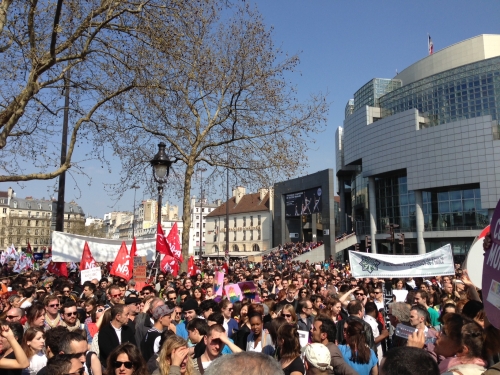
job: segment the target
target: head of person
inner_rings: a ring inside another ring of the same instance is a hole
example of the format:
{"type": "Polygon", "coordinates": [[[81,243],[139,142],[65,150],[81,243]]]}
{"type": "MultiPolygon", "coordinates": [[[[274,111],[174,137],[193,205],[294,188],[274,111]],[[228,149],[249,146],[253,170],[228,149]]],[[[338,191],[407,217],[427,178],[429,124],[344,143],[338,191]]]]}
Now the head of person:
{"type": "Polygon", "coordinates": [[[355,320],[349,320],[344,326],[344,333],[347,343],[350,347],[352,355],[350,360],[356,363],[365,364],[369,363],[371,354],[370,349],[367,345],[366,341],[366,337],[363,324],[355,320]]]}
{"type": "Polygon", "coordinates": [[[223,315],[226,320],[230,319],[233,311],[233,305],[229,299],[225,299],[221,301],[219,305],[221,309],[221,311],[223,315]]]}
{"type": "Polygon", "coordinates": [[[286,295],[286,299],[287,301],[292,302],[294,301],[297,289],[297,286],[293,285],[295,284],[290,284],[287,288],[286,295]]]}
{"type": "Polygon", "coordinates": [[[64,303],[61,308],[61,315],[64,321],[70,326],[74,326],[76,323],[78,317],[78,313],[76,304],[75,302],[71,300],[64,303]]]}
{"type": "Polygon", "coordinates": [[[35,302],[27,309],[26,314],[27,318],[27,322],[30,327],[43,327],[45,323],[45,311],[46,313],[45,306],[40,302],[35,302]]]}
{"type": "Polygon", "coordinates": [[[146,364],[142,355],[138,348],[134,345],[130,343],[124,343],[114,349],[107,358],[107,363],[105,375],[145,375],[149,374],[146,364]]]}
{"type": "Polygon", "coordinates": [[[193,284],[191,279],[190,278],[186,278],[185,280],[184,278],[183,286],[185,290],[190,290],[192,288],[193,284]]]}
{"type": "Polygon", "coordinates": [[[288,323],[292,324],[296,324],[297,322],[297,316],[294,307],[290,304],[286,304],[283,308],[281,314],[286,319],[288,323]]]}
{"type": "Polygon", "coordinates": [[[209,327],[210,326],[216,324],[223,325],[224,321],[224,318],[221,312],[218,312],[210,314],[206,320],[209,327]]]}
{"type": "Polygon", "coordinates": [[[368,315],[374,318],[376,318],[378,314],[378,310],[377,305],[373,302],[367,302],[365,306],[365,315],[368,315]]]}
{"type": "Polygon", "coordinates": [[[410,324],[412,327],[421,328],[425,327],[430,320],[429,316],[429,312],[427,310],[423,305],[418,304],[413,306],[412,307],[410,311],[410,324]]]}
{"type": "Polygon", "coordinates": [[[128,306],[130,315],[132,315],[134,316],[140,313],[140,306],[141,300],[137,297],[136,297],[129,296],[125,298],[125,305],[128,306]]]}
{"type": "Polygon", "coordinates": [[[108,291],[108,300],[114,305],[118,304],[121,302],[122,296],[120,288],[117,284],[112,284],[114,285],[109,286],[108,291]]]}
{"type": "Polygon", "coordinates": [[[17,308],[13,307],[7,311],[6,320],[7,322],[11,323],[20,321],[24,315],[24,310],[20,309],[22,308],[17,308]]]}
{"type": "Polygon", "coordinates": [[[337,317],[340,313],[342,308],[342,304],[340,300],[336,298],[330,298],[327,303],[326,307],[332,317],[337,317]]]}
{"type": "Polygon", "coordinates": [[[253,304],[248,307],[248,314],[247,314],[249,325],[250,323],[250,328],[255,338],[261,335],[263,328],[263,318],[264,310],[263,305],[253,304]]]}
{"type": "Polygon", "coordinates": [[[195,287],[193,290],[193,298],[197,300],[198,301],[203,301],[205,297],[205,293],[202,289],[201,287],[195,287]]]}
{"type": "Polygon", "coordinates": [[[84,283],[83,294],[85,298],[89,298],[92,297],[96,290],[96,286],[92,283],[89,281],[88,281],[84,283]]]}
{"type": "Polygon", "coordinates": [[[219,375],[223,374],[240,375],[282,375],[283,371],[279,362],[272,357],[266,354],[257,352],[243,352],[234,354],[224,355],[214,360],[205,371],[204,375],[219,375]]]}
{"type": "Polygon", "coordinates": [[[359,289],[354,292],[355,299],[359,301],[363,301],[363,300],[368,294],[368,293],[367,289],[363,286],[362,285],[359,289]]]}
{"type": "Polygon", "coordinates": [[[114,305],[111,309],[111,319],[112,323],[115,327],[117,326],[121,327],[127,324],[129,319],[129,307],[121,304],[117,304],[119,305],[114,305]]]}
{"type": "Polygon", "coordinates": [[[45,346],[45,334],[43,329],[39,327],[31,327],[24,333],[21,345],[23,349],[29,360],[35,354],[43,350],[45,346]]]}
{"type": "Polygon", "coordinates": [[[443,319],[444,323],[436,341],[434,353],[447,357],[464,357],[464,359],[481,358],[485,338],[484,331],[480,325],[458,314],[449,313],[445,315],[443,319]]]}
{"type": "Polygon", "coordinates": [[[320,310],[324,307],[322,307],[324,304],[324,297],[320,295],[313,295],[311,298],[314,308],[319,311],[320,310]]]}
{"type": "Polygon", "coordinates": [[[153,318],[155,322],[159,322],[164,328],[168,328],[172,322],[172,317],[175,310],[175,303],[169,301],[163,305],[158,306],[153,312],[153,318]]]}
{"type": "Polygon", "coordinates": [[[451,282],[447,282],[443,284],[443,290],[446,294],[451,295],[453,292],[453,286],[451,282]]]}
{"type": "Polygon", "coordinates": [[[184,314],[184,318],[186,322],[188,322],[197,317],[198,314],[197,311],[199,307],[198,303],[196,300],[189,298],[190,299],[186,299],[182,305],[182,310],[184,314]]]}
{"type": "Polygon", "coordinates": [[[278,329],[277,338],[277,342],[280,349],[281,358],[292,360],[301,355],[300,349],[299,334],[296,325],[288,324],[288,323],[283,325],[278,329]]]}
{"type": "Polygon", "coordinates": [[[177,300],[177,295],[175,291],[176,290],[168,290],[166,294],[166,300],[169,301],[174,302],[174,304],[177,300]]]}
{"type": "MultiPolygon", "coordinates": [[[[176,351],[180,349],[184,349],[188,347],[187,341],[180,337],[174,334],[168,337],[163,344],[159,353],[158,364],[159,369],[161,374],[170,374],[170,367],[172,363],[172,356],[176,351]]],[[[182,362],[180,368],[180,373],[183,375],[190,375],[194,374],[194,369],[193,364],[191,358],[187,355],[182,362]]]]}
{"type": "Polygon", "coordinates": [[[325,374],[334,369],[330,366],[331,360],[331,355],[329,349],[324,345],[320,343],[312,343],[312,344],[305,346],[303,350],[304,360],[304,365],[306,370],[306,374],[309,375],[325,374]]]}
{"type": "Polygon", "coordinates": [[[69,332],[67,328],[63,326],[58,326],[48,330],[45,334],[45,340],[46,354],[48,358],[50,358],[60,353],[60,344],[62,341],[64,336],[69,332]]]}
{"type": "Polygon", "coordinates": [[[311,301],[307,299],[303,299],[299,301],[299,309],[301,314],[303,314],[307,317],[312,315],[313,310],[313,306],[311,301]]]}
{"type": "Polygon", "coordinates": [[[206,319],[214,312],[219,312],[220,310],[219,305],[212,299],[207,299],[202,302],[199,306],[199,310],[200,310],[202,316],[206,319]]]}
{"type": "MultiPolygon", "coordinates": [[[[18,322],[12,322],[8,324],[9,328],[11,329],[14,336],[14,337],[19,344],[21,344],[24,333],[24,330],[22,325],[18,322]]],[[[0,334],[0,341],[1,345],[0,349],[4,354],[5,356],[5,352],[11,349],[11,345],[9,341],[4,337],[0,334]]]]}
{"type": "Polygon", "coordinates": [[[330,342],[335,343],[337,330],[334,322],[330,318],[323,316],[319,316],[315,318],[315,319],[313,324],[311,328],[311,337],[313,342],[318,343],[325,343],[330,342]]]}
{"type": "Polygon", "coordinates": [[[364,309],[363,305],[360,301],[356,299],[357,300],[350,301],[347,307],[347,311],[349,315],[356,316],[362,318],[364,314],[364,309]]]}
{"type": "Polygon", "coordinates": [[[206,334],[209,326],[208,325],[206,320],[205,319],[197,318],[193,318],[187,325],[188,336],[191,342],[191,343],[196,344],[201,341],[206,334]]]}
{"type": "Polygon", "coordinates": [[[220,355],[224,347],[224,345],[220,338],[220,335],[225,334],[225,330],[223,326],[218,324],[210,325],[204,338],[204,342],[206,346],[206,353],[208,357],[212,359],[220,355]]]}
{"type": "Polygon", "coordinates": [[[176,305],[175,310],[173,317],[173,321],[177,324],[181,321],[182,315],[182,308],[181,306],[177,306],[176,305]]]}
{"type": "Polygon", "coordinates": [[[430,356],[428,352],[422,349],[413,347],[403,346],[393,348],[387,352],[381,362],[380,371],[380,375],[399,375],[403,374],[408,375],[418,375],[422,374],[431,375],[439,375],[440,373],[438,366],[435,360],[430,356]]]}
{"type": "Polygon", "coordinates": [[[87,342],[85,338],[78,332],[68,332],[63,335],[59,344],[59,354],[71,355],[79,359],[83,363],[85,363],[85,357],[87,350],[87,342]]]}
{"type": "Polygon", "coordinates": [[[85,370],[83,365],[78,359],[71,356],[63,355],[51,357],[47,362],[46,373],[53,375],[69,375],[67,374],[76,375],[83,375],[85,370]]]}
{"type": "Polygon", "coordinates": [[[414,303],[416,304],[420,304],[424,306],[427,306],[428,304],[428,294],[426,291],[422,290],[418,290],[415,294],[414,303]]]}

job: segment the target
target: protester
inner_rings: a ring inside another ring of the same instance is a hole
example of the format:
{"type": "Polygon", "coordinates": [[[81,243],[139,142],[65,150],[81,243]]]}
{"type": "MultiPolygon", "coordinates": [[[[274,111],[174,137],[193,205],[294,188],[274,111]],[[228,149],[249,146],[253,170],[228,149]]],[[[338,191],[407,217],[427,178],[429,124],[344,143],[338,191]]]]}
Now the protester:
{"type": "Polygon", "coordinates": [[[43,329],[39,327],[35,327],[31,328],[28,328],[24,334],[21,346],[24,352],[29,360],[29,366],[23,370],[22,375],[34,375],[38,373],[40,369],[46,366],[47,358],[43,350],[45,345],[45,334],[43,329]]]}
{"type": "Polygon", "coordinates": [[[140,352],[135,345],[129,342],[126,342],[115,348],[109,355],[107,359],[106,370],[105,375],[149,375],[146,363],[142,357],[140,352]]]}

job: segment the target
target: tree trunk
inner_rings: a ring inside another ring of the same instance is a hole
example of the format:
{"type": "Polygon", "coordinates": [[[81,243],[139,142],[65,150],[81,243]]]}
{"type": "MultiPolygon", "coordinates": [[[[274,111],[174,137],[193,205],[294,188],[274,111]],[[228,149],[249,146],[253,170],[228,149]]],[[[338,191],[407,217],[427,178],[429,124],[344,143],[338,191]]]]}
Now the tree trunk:
{"type": "Polygon", "coordinates": [[[187,272],[187,264],[189,257],[189,247],[190,235],[191,217],[190,210],[191,196],[192,176],[194,172],[195,161],[192,159],[188,159],[185,172],[184,184],[183,199],[183,215],[182,220],[183,224],[182,239],[181,241],[182,245],[182,254],[184,261],[181,265],[181,272],[187,272]]]}

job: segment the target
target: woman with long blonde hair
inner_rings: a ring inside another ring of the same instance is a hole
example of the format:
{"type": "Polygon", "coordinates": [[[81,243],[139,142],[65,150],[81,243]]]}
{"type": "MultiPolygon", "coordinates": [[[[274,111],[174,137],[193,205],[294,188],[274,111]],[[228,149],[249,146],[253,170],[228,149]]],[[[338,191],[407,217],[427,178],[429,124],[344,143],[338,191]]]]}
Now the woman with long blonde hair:
{"type": "Polygon", "coordinates": [[[187,341],[180,337],[175,335],[169,337],[163,345],[160,351],[158,361],[158,369],[153,372],[153,375],[196,375],[192,360],[189,355],[189,351],[187,341]]]}

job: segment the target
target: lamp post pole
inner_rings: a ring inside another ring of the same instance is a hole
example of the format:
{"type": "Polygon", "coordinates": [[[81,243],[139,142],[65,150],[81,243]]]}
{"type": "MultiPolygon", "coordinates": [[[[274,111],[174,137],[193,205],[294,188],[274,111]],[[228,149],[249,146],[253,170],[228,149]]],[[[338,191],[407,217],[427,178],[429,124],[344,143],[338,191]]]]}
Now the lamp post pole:
{"type": "MultiPolygon", "coordinates": [[[[153,168],[153,176],[155,180],[158,184],[158,212],[157,229],[161,224],[161,211],[163,188],[163,184],[167,182],[167,179],[169,174],[169,170],[173,162],[168,157],[165,152],[166,145],[162,141],[158,145],[159,151],[150,162],[150,163],[153,168]]],[[[155,259],[153,264],[153,268],[155,271],[155,276],[159,274],[160,270],[159,269],[160,264],[158,248],[156,248],[155,259]]]]}
{"type": "Polygon", "coordinates": [[[203,183],[203,179],[202,174],[208,169],[204,168],[199,168],[200,176],[200,241],[199,254],[199,258],[201,263],[202,259],[203,239],[204,238],[203,233],[203,183]]]}

